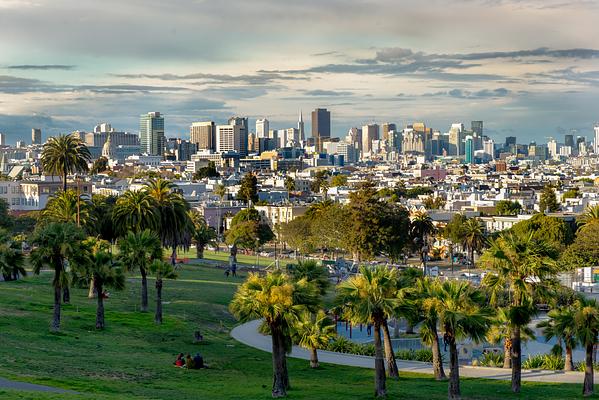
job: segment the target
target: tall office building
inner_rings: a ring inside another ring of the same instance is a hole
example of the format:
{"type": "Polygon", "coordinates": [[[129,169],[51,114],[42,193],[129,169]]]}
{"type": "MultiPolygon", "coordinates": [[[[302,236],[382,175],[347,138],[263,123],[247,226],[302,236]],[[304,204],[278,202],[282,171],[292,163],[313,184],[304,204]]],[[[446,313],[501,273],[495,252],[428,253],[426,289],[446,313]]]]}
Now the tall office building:
{"type": "Polygon", "coordinates": [[[464,142],[465,163],[468,164],[473,164],[474,162],[474,140],[473,136],[469,135],[465,138],[464,142]]]}
{"type": "Polygon", "coordinates": [[[455,155],[461,157],[464,153],[464,138],[463,140],[464,125],[461,123],[453,123],[450,129],[449,134],[449,139],[450,151],[451,155],[455,155]]]}
{"type": "Polygon", "coordinates": [[[593,149],[595,154],[599,154],[599,124],[596,124],[594,127],[594,145],[593,149]]]}
{"type": "Polygon", "coordinates": [[[517,142],[517,138],[514,136],[507,136],[505,140],[505,147],[508,148],[512,146],[516,146],[517,142]]]}
{"type": "Polygon", "coordinates": [[[247,117],[239,117],[235,116],[228,119],[229,125],[239,127],[239,148],[241,149],[235,151],[238,151],[241,157],[247,156],[248,152],[248,145],[249,125],[249,121],[247,117]]]}
{"type": "Polygon", "coordinates": [[[6,135],[4,133],[0,133],[0,146],[2,146],[6,145],[6,135]]]}
{"type": "Polygon", "coordinates": [[[299,132],[299,140],[303,143],[305,140],[304,124],[302,112],[300,109],[300,113],[297,128],[299,132]]]}
{"type": "Polygon", "coordinates": [[[220,153],[233,151],[238,153],[242,158],[248,155],[248,136],[246,128],[240,124],[230,124],[228,125],[216,125],[216,152],[220,153]]]}
{"type": "Polygon", "coordinates": [[[488,155],[491,159],[494,159],[495,155],[494,146],[494,142],[492,139],[488,139],[483,141],[483,149],[484,153],[488,155]]]}
{"type": "Polygon", "coordinates": [[[471,121],[471,131],[475,133],[480,137],[482,138],[483,134],[483,121],[471,121]]]}
{"type": "Polygon", "coordinates": [[[190,142],[196,144],[199,150],[205,149],[206,150],[216,150],[216,124],[212,121],[206,121],[204,122],[195,122],[191,124],[190,131],[190,142]]]}
{"type": "Polygon", "coordinates": [[[262,118],[256,120],[256,134],[257,138],[264,138],[268,137],[269,131],[269,123],[268,119],[264,118],[262,118]]]}
{"type": "Polygon", "coordinates": [[[389,140],[389,132],[392,131],[397,131],[396,124],[386,122],[388,123],[383,123],[381,126],[381,136],[382,140],[389,140]]]}
{"type": "Polygon", "coordinates": [[[370,124],[362,126],[362,154],[369,153],[372,151],[372,142],[379,139],[379,126],[376,124],[370,124]]]}
{"type": "Polygon", "coordinates": [[[140,132],[139,137],[141,145],[141,152],[150,155],[163,155],[165,148],[166,140],[165,142],[164,127],[164,117],[158,112],[148,112],[150,113],[140,115],[140,132]]]}
{"type": "Polygon", "coordinates": [[[323,140],[331,136],[331,127],[330,112],[325,109],[317,108],[311,113],[312,125],[312,138],[314,139],[318,151],[322,151],[322,144],[323,140]]]}
{"type": "Polygon", "coordinates": [[[31,138],[32,144],[41,144],[42,138],[42,132],[40,128],[32,128],[31,133],[31,138]]]}
{"type": "Polygon", "coordinates": [[[564,144],[565,146],[574,147],[574,136],[571,134],[566,134],[564,144]]]}

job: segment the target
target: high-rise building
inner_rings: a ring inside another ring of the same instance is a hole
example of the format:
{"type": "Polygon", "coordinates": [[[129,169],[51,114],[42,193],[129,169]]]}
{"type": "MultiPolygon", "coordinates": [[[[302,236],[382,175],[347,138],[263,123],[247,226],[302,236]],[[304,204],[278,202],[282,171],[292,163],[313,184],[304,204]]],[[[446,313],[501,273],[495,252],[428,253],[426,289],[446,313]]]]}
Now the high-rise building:
{"type": "Polygon", "coordinates": [[[206,121],[204,122],[195,122],[191,124],[190,131],[190,142],[195,143],[200,151],[202,149],[209,150],[216,150],[216,124],[212,121],[206,121]]]}
{"type": "Polygon", "coordinates": [[[595,154],[599,154],[599,124],[596,124],[594,127],[594,147],[593,149],[595,154]]]}
{"type": "Polygon", "coordinates": [[[550,158],[556,158],[559,154],[559,146],[556,140],[554,139],[550,139],[547,143],[548,153],[550,158]]]}
{"type": "Polygon", "coordinates": [[[0,133],[0,146],[2,146],[6,145],[6,135],[4,133],[0,133]]]}
{"type": "Polygon", "coordinates": [[[474,141],[473,136],[469,135],[465,138],[464,142],[465,154],[465,163],[468,164],[473,164],[474,162],[474,141]]]}
{"type": "Polygon", "coordinates": [[[297,128],[299,132],[299,139],[302,144],[305,140],[304,122],[303,119],[302,111],[300,110],[299,118],[297,128]]]}
{"type": "Polygon", "coordinates": [[[397,124],[393,123],[386,122],[381,125],[381,136],[382,140],[389,140],[389,132],[391,131],[395,131],[397,130],[396,125],[397,124]]]}
{"type": "Polygon", "coordinates": [[[565,146],[574,147],[574,136],[571,134],[566,134],[564,144],[565,146]]]}
{"type": "Polygon", "coordinates": [[[164,122],[164,116],[159,113],[161,112],[148,112],[150,113],[140,115],[140,134],[139,136],[141,144],[141,152],[150,155],[163,155],[165,147],[164,122]]]}
{"type": "Polygon", "coordinates": [[[312,138],[314,138],[316,145],[318,151],[322,151],[322,142],[325,138],[329,138],[331,135],[331,125],[330,112],[325,109],[317,108],[311,113],[312,125],[312,138]]]}
{"type": "Polygon", "coordinates": [[[507,136],[505,140],[505,146],[506,148],[510,148],[512,146],[516,146],[517,142],[517,138],[514,136],[507,136]]]}
{"type": "Polygon", "coordinates": [[[246,117],[239,117],[235,116],[228,119],[229,125],[238,126],[239,128],[239,132],[240,148],[239,153],[241,157],[247,156],[249,128],[249,119],[246,117]]]}
{"type": "Polygon", "coordinates": [[[238,153],[242,158],[248,155],[248,136],[246,128],[240,124],[230,124],[228,125],[216,125],[216,152],[221,153],[233,151],[238,153]]]}
{"type": "Polygon", "coordinates": [[[492,139],[488,139],[483,142],[483,149],[485,154],[487,154],[492,160],[495,156],[494,146],[494,142],[492,139]]]}
{"type": "Polygon", "coordinates": [[[370,124],[362,126],[362,154],[369,153],[372,151],[372,142],[379,139],[379,128],[378,124],[370,124]]]}
{"type": "Polygon", "coordinates": [[[32,128],[31,133],[31,138],[32,144],[41,144],[42,138],[42,132],[40,128],[32,128]]]}
{"type": "Polygon", "coordinates": [[[453,123],[451,127],[449,132],[449,136],[450,154],[460,157],[464,154],[464,137],[463,139],[464,125],[461,123],[453,123]]]}
{"type": "Polygon", "coordinates": [[[471,121],[471,131],[475,133],[480,137],[482,138],[483,134],[483,121],[471,121]]]}
{"type": "Polygon", "coordinates": [[[262,118],[256,120],[256,134],[257,138],[263,138],[268,137],[269,131],[269,123],[268,119],[264,118],[262,118]]]}

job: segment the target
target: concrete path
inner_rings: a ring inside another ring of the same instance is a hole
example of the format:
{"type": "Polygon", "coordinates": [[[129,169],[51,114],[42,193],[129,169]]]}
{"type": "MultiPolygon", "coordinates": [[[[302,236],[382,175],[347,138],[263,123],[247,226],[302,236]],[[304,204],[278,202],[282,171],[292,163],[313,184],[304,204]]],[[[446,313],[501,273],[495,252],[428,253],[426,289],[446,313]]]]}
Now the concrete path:
{"type": "Polygon", "coordinates": [[[10,380],[0,377],[0,389],[7,389],[28,391],[32,391],[52,393],[60,393],[64,394],[66,393],[73,394],[77,394],[77,392],[72,391],[53,387],[35,384],[25,382],[15,381],[10,380]]]}
{"type": "MultiPolygon", "coordinates": [[[[231,332],[231,337],[244,344],[268,352],[272,352],[270,336],[261,335],[258,331],[260,321],[256,320],[235,327],[231,332]]],[[[580,372],[546,371],[541,370],[522,370],[522,381],[557,383],[582,383],[584,379],[584,374],[580,372]]],[[[348,366],[367,368],[374,368],[374,357],[339,353],[319,350],[318,354],[320,362],[348,366]]],[[[511,380],[511,370],[496,368],[460,366],[460,377],[466,377],[505,380],[511,380]]],[[[432,364],[423,362],[397,360],[399,371],[433,374],[432,364]]],[[[294,345],[290,357],[307,360],[311,359],[309,351],[294,345]]]]}

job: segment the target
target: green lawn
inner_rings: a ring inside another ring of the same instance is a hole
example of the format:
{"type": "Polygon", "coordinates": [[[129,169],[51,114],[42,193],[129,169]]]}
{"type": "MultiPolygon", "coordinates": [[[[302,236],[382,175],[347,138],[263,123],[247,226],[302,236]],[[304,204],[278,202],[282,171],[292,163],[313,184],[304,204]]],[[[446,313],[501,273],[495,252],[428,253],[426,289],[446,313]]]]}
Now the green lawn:
{"type": "MultiPolygon", "coordinates": [[[[227,333],[236,323],[227,310],[227,305],[242,277],[226,279],[221,270],[196,266],[185,266],[178,281],[166,281],[163,292],[165,325],[154,326],[152,313],[138,314],[139,280],[131,278],[125,291],[114,293],[106,303],[107,330],[99,332],[94,329],[95,302],[87,299],[85,288],[72,291],[72,304],[64,308],[63,328],[61,334],[50,334],[48,328],[51,315],[50,273],[20,281],[0,283],[0,376],[15,379],[76,390],[82,395],[58,395],[0,390],[0,399],[270,399],[271,373],[271,355],[236,343],[227,333]],[[178,352],[201,352],[212,369],[195,371],[174,368],[172,364],[178,352]],[[192,339],[194,330],[200,328],[206,342],[195,346],[192,339]]],[[[289,399],[338,399],[371,398],[373,389],[373,370],[327,365],[318,370],[310,370],[307,361],[289,359],[292,389],[289,393],[289,399]]],[[[509,382],[465,379],[463,383],[463,397],[469,399],[493,399],[518,398],[552,400],[581,397],[581,385],[524,384],[522,396],[512,396],[509,391],[509,382]]],[[[447,383],[434,381],[430,376],[403,373],[400,382],[389,382],[390,399],[446,399],[447,383]]],[[[155,291],[150,280],[150,302],[155,291]]]]}
{"type": "MultiPolygon", "coordinates": [[[[257,261],[260,266],[268,267],[266,266],[274,265],[275,259],[271,257],[267,257],[252,255],[246,255],[241,253],[240,251],[237,256],[237,261],[242,264],[257,265],[257,261]]],[[[218,252],[207,250],[204,253],[204,258],[208,260],[215,260],[220,262],[224,265],[228,265],[229,259],[229,252],[222,250],[218,252]]],[[[178,251],[178,258],[187,258],[196,263],[196,250],[193,248],[187,251],[178,251]]],[[[280,265],[283,266],[290,263],[296,264],[296,259],[280,259],[280,265]]],[[[169,251],[167,255],[171,255],[169,251]]],[[[222,245],[220,249],[223,249],[222,245]]]]}

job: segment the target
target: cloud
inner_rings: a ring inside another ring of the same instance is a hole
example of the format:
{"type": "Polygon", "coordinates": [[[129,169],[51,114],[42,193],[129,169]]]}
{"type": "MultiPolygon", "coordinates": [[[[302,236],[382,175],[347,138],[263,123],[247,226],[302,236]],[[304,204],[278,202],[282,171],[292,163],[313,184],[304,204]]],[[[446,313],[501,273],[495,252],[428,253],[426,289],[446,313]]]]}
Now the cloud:
{"type": "Polygon", "coordinates": [[[22,64],[24,65],[11,65],[7,67],[7,69],[18,70],[66,70],[64,71],[76,69],[74,65],[49,64],[44,65],[22,64]]]}
{"type": "Polygon", "coordinates": [[[505,88],[498,88],[493,90],[487,89],[471,92],[471,91],[460,89],[452,89],[446,93],[451,97],[468,99],[487,98],[496,98],[505,97],[509,95],[511,91],[505,88]]]}
{"type": "Polygon", "coordinates": [[[233,75],[223,74],[195,73],[191,74],[174,74],[170,73],[158,74],[147,74],[143,73],[137,74],[109,74],[117,78],[134,79],[152,79],[168,81],[175,81],[198,80],[208,81],[211,83],[242,83],[250,85],[262,85],[282,80],[308,80],[308,77],[289,76],[274,72],[260,72],[256,74],[233,75]]]}
{"type": "Polygon", "coordinates": [[[317,90],[312,90],[304,91],[305,94],[309,96],[325,96],[329,97],[338,96],[350,96],[354,93],[350,91],[341,91],[327,90],[315,89],[317,90]]]}

